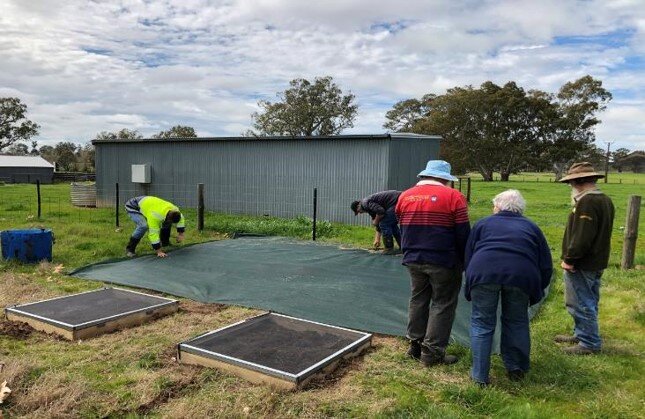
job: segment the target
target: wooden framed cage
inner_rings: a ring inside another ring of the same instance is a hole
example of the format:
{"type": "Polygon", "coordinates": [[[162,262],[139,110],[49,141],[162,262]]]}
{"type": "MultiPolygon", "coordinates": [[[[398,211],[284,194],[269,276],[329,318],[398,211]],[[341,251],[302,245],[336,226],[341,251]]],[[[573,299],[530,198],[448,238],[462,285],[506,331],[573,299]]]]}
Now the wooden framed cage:
{"type": "Polygon", "coordinates": [[[12,306],[5,309],[5,315],[8,320],[25,322],[35,329],[43,332],[57,334],[69,340],[86,339],[116,330],[136,326],[178,311],[178,301],[170,299],[118,288],[104,288],[97,290],[69,295],[26,304],[12,306]]]}
{"type": "Polygon", "coordinates": [[[266,313],[204,334],[178,344],[178,360],[183,363],[217,368],[234,374],[256,383],[265,383],[283,389],[295,389],[304,387],[314,379],[319,379],[336,369],[341,360],[355,357],[371,346],[371,334],[305,320],[274,313],[266,313]]]}

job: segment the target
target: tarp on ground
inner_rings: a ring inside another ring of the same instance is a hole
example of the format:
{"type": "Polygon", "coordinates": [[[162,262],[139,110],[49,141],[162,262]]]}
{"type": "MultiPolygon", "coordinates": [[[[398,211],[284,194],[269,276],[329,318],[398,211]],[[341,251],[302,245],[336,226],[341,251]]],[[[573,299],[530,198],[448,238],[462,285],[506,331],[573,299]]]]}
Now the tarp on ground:
{"type": "MultiPolygon", "coordinates": [[[[267,310],[322,323],[382,334],[406,336],[407,310],[410,289],[408,273],[399,256],[387,256],[358,249],[343,249],[337,246],[275,237],[242,237],[235,239],[209,242],[180,248],[170,253],[168,258],[162,259],[152,255],[91,265],[72,272],[71,276],[159,291],[203,302],[230,304],[267,310]]],[[[470,303],[465,300],[461,291],[452,336],[459,343],[469,346],[469,333],[470,303]]]]}

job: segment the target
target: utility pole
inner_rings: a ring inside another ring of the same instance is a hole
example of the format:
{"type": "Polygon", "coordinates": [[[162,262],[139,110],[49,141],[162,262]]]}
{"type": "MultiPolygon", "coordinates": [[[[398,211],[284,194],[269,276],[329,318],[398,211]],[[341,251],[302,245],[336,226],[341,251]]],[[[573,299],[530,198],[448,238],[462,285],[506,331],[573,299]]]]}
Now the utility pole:
{"type": "Polygon", "coordinates": [[[610,151],[610,144],[611,146],[612,142],[605,142],[607,145],[607,149],[605,167],[605,172],[604,183],[607,183],[608,181],[608,171],[609,167],[610,151]]]}

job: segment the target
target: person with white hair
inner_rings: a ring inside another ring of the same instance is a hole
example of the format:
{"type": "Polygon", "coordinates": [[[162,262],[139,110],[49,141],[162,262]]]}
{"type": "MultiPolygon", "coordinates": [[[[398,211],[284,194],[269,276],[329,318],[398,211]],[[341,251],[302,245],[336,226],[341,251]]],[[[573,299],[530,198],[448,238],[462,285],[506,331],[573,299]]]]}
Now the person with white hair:
{"type": "Polygon", "coordinates": [[[465,297],[472,302],[472,310],[470,331],[473,366],[470,377],[481,386],[489,384],[490,359],[493,337],[497,322],[497,307],[501,299],[501,355],[510,380],[521,380],[530,367],[530,340],[528,307],[539,302],[545,295],[544,291],[550,283],[553,269],[550,249],[542,232],[537,225],[522,215],[527,204],[518,190],[506,190],[493,198],[493,215],[480,220],[473,227],[465,250],[465,272],[466,276],[465,297]]]}

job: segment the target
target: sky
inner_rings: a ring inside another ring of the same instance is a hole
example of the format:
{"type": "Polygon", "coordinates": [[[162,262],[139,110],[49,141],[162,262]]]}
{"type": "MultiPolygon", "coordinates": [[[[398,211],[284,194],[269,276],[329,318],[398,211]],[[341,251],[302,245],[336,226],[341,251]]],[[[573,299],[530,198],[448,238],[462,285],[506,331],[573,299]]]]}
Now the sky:
{"type": "Polygon", "coordinates": [[[390,1],[368,0],[222,0],[108,1],[0,0],[0,97],[17,97],[28,106],[28,118],[42,126],[37,139],[41,145],[62,141],[87,142],[103,131],[134,129],[147,137],[178,124],[192,126],[199,136],[238,136],[251,127],[258,100],[274,101],[292,79],[331,76],[343,91],[355,94],[360,109],[354,126],[344,134],[384,134],[385,113],[398,101],[430,93],[441,94],[453,86],[478,85],[489,80],[501,85],[512,80],[524,88],[556,92],[563,84],[589,74],[601,81],[614,97],[600,117],[602,124],[596,129],[597,145],[603,148],[611,141],[611,148],[645,149],[645,0],[488,0],[407,0],[390,1]]]}

